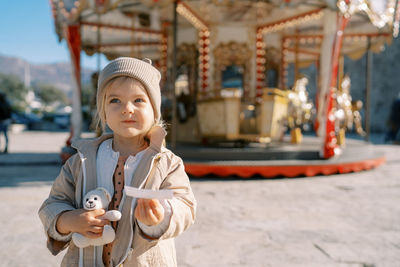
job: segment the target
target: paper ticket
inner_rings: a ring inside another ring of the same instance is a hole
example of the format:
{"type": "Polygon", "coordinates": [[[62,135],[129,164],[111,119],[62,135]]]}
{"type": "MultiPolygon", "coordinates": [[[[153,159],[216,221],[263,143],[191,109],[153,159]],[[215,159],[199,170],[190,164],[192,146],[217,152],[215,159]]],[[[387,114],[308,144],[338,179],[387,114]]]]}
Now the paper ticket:
{"type": "Polygon", "coordinates": [[[136,198],[155,199],[172,199],[173,197],[173,191],[171,190],[160,190],[140,189],[134,187],[126,186],[124,188],[127,195],[136,198]]]}

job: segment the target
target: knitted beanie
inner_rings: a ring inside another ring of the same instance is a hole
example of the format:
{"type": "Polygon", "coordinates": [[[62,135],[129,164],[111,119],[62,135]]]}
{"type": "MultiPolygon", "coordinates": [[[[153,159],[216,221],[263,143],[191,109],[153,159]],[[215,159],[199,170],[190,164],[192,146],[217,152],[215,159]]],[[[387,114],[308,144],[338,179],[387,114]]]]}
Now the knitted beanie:
{"type": "Polygon", "coordinates": [[[140,60],[135,58],[125,57],[121,57],[111,61],[107,66],[106,65],[100,73],[98,81],[97,100],[98,102],[99,98],[100,92],[105,89],[106,84],[112,79],[116,77],[125,76],[131,77],[137,80],[143,84],[146,90],[152,105],[156,121],[159,122],[161,115],[161,99],[160,84],[161,75],[159,71],[154,67],[150,64],[152,63],[150,59],[146,59],[140,60]]]}

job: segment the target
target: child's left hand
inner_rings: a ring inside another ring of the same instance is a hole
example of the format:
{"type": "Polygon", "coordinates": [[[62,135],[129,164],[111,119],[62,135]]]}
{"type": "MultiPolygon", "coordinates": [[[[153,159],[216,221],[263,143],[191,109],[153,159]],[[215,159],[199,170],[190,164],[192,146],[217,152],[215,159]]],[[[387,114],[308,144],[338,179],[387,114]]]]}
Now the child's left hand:
{"type": "Polygon", "coordinates": [[[135,216],[137,220],[146,225],[151,226],[159,224],[164,218],[164,209],[158,199],[138,199],[137,201],[137,205],[135,211],[135,216]]]}

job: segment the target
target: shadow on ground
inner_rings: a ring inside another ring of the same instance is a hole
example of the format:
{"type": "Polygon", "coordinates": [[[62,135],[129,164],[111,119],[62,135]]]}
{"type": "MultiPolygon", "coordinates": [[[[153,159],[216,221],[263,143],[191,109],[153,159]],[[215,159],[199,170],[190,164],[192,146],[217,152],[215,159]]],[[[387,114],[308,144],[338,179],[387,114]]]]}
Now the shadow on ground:
{"type": "Polygon", "coordinates": [[[27,186],[45,184],[51,184],[57,176],[61,168],[61,161],[58,153],[12,153],[8,154],[0,154],[0,187],[6,187],[27,186]]]}

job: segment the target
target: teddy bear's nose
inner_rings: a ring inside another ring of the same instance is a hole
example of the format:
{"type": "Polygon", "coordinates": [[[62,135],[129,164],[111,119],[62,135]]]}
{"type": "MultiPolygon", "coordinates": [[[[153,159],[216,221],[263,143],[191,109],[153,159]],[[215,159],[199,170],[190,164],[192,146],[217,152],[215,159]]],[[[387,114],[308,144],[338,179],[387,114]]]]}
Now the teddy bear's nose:
{"type": "Polygon", "coordinates": [[[90,204],[92,204],[94,202],[91,200],[87,202],[90,204]]]}

